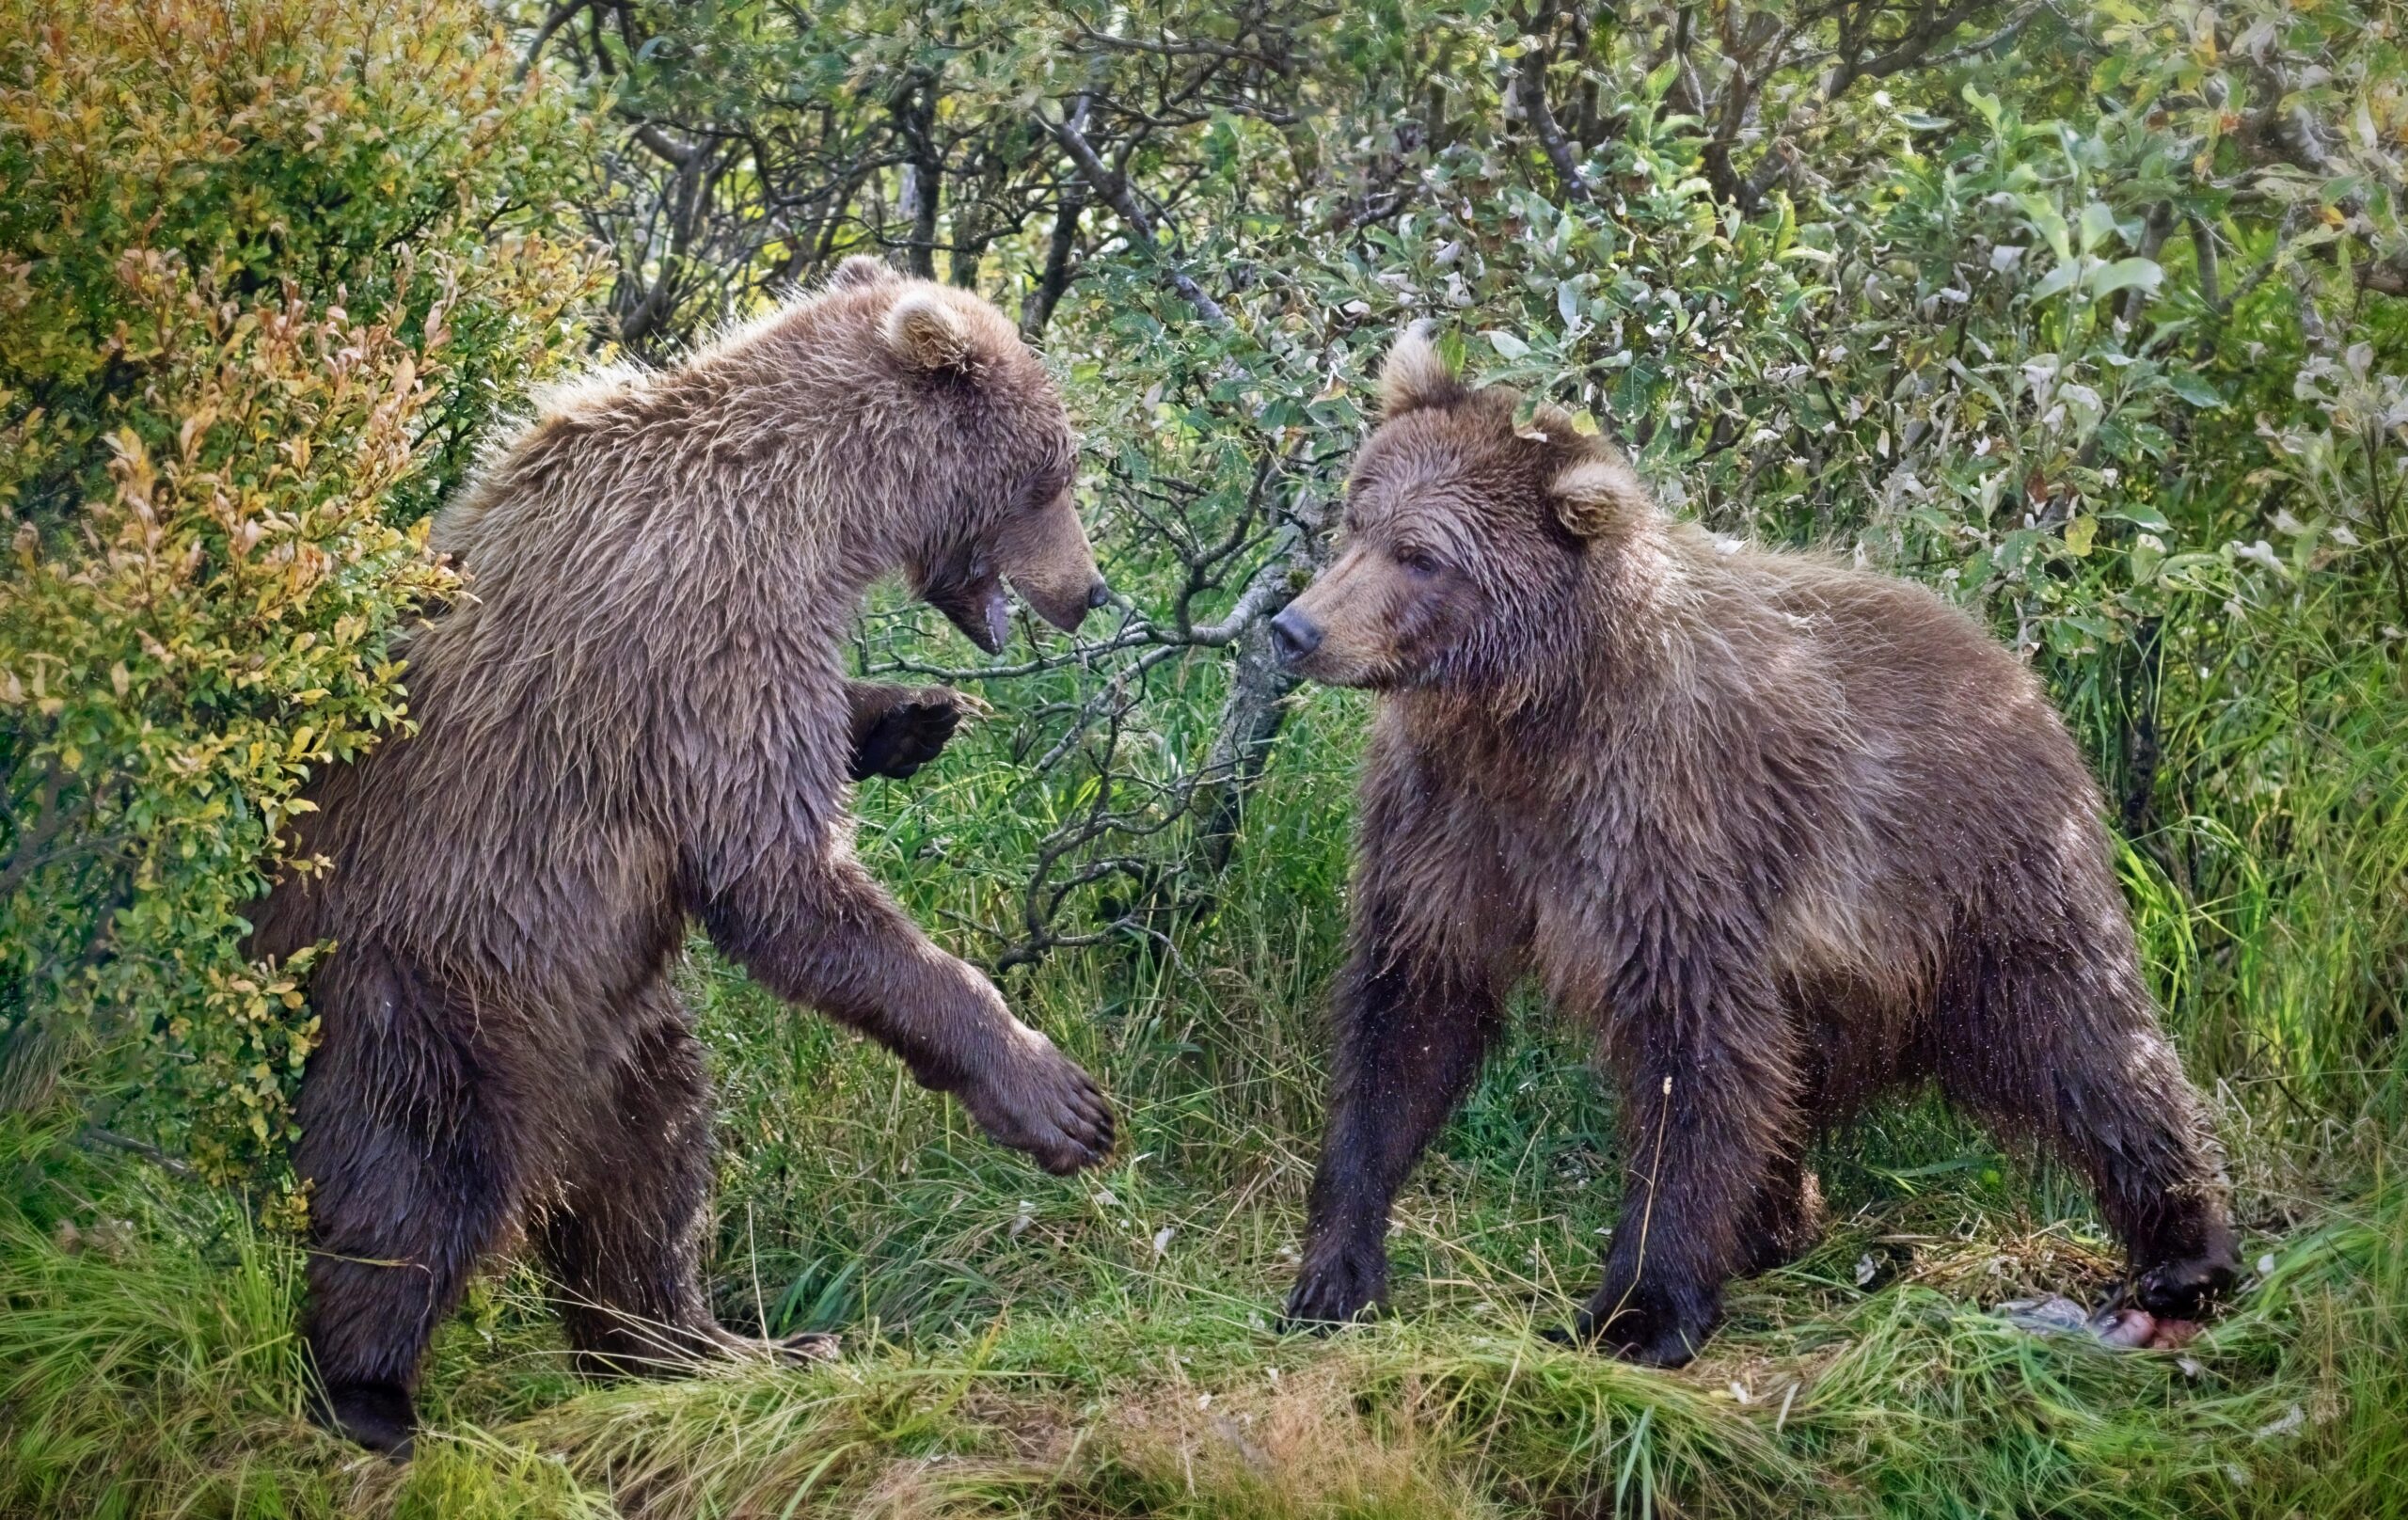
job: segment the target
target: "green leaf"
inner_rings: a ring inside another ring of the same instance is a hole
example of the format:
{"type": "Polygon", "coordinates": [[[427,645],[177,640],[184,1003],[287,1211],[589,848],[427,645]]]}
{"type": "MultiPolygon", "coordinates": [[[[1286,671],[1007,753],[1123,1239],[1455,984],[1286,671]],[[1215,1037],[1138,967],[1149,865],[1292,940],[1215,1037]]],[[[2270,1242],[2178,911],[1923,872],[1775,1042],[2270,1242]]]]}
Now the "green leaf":
{"type": "Polygon", "coordinates": [[[1998,97],[1987,94],[1969,82],[1961,90],[1962,98],[1979,113],[1993,134],[1999,131],[2002,116],[2002,105],[1998,97]]]}
{"type": "Polygon", "coordinates": [[[1529,351],[1529,344],[1523,340],[1509,332],[1499,329],[1489,329],[1482,334],[1500,356],[1509,361],[1515,361],[1527,356],[1529,351]]]}
{"type": "Polygon", "coordinates": [[[2090,254],[2115,230],[2113,209],[2101,202],[2094,201],[2084,206],[2079,217],[2079,230],[2082,252],[2090,254]]]}
{"type": "Polygon", "coordinates": [[[2041,234],[2061,263],[2071,261],[2073,253],[2068,227],[2064,216],[2055,204],[2044,197],[2035,194],[2024,194],[2017,197],[2018,203],[2036,230],[2041,234]]]}
{"type": "Polygon", "coordinates": [[[2143,535],[2135,539],[2127,553],[2134,584],[2145,584],[2155,576],[2165,557],[2163,547],[2149,535],[2143,535]]]}
{"type": "Polygon", "coordinates": [[[2032,289],[2031,299],[2036,302],[2044,301],[2064,292],[2073,286],[2081,277],[2082,267],[2078,261],[2068,261],[2057,265],[2032,289]]]}
{"type": "Polygon", "coordinates": [[[2020,571],[2033,549],[2042,537],[2040,530],[2034,529],[2018,529],[2008,533],[2002,541],[1996,558],[1997,562],[2003,571],[2011,576],[2020,571]]]}
{"type": "Polygon", "coordinates": [[[2101,296],[2134,286],[2152,292],[2158,289],[2163,279],[2163,271],[2156,261],[2147,258],[2131,257],[2099,266],[2091,271],[2084,284],[2093,296],[2101,296]]]}

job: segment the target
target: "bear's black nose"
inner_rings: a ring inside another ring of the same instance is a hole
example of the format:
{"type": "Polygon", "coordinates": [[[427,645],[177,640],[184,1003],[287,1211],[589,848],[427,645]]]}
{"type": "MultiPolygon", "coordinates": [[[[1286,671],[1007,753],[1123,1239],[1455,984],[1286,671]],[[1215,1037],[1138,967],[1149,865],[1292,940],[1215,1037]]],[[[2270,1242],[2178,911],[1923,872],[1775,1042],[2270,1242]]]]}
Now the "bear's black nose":
{"type": "Polygon", "coordinates": [[[1324,630],[1292,605],[1275,616],[1271,624],[1271,635],[1275,653],[1283,663],[1292,664],[1310,655],[1323,641],[1324,630]]]}
{"type": "Polygon", "coordinates": [[[1100,575],[1092,583],[1086,597],[1086,607],[1091,610],[1100,610],[1109,602],[1111,594],[1109,586],[1100,575]]]}

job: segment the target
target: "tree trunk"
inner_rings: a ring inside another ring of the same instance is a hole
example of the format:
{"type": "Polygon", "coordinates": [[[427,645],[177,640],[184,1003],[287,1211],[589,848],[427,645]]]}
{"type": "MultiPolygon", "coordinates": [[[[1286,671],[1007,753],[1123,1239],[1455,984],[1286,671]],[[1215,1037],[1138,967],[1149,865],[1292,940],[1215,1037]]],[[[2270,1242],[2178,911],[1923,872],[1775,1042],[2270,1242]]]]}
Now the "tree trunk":
{"type": "Polygon", "coordinates": [[[1206,756],[1206,774],[1217,779],[1198,791],[1195,804],[1203,818],[1197,847],[1206,875],[1216,879],[1226,871],[1232,858],[1243,822],[1243,805],[1259,778],[1289,711],[1287,698],[1297,689],[1297,680],[1281,668],[1271,647],[1267,615],[1245,632],[1238,641],[1232,662],[1231,684],[1215,726],[1215,738],[1206,756]]]}
{"type": "Polygon", "coordinates": [[[898,100],[895,109],[897,128],[905,139],[911,155],[901,176],[900,195],[911,215],[911,230],[905,249],[906,272],[920,278],[936,278],[934,256],[944,168],[943,156],[936,141],[935,119],[939,83],[934,77],[922,80],[898,100]]]}
{"type": "Polygon", "coordinates": [[[1074,181],[1064,184],[1049,243],[1046,261],[1039,277],[1023,301],[1020,325],[1024,340],[1034,342],[1042,335],[1069,283],[1080,227],[1088,198],[1084,181],[1074,181]]]}

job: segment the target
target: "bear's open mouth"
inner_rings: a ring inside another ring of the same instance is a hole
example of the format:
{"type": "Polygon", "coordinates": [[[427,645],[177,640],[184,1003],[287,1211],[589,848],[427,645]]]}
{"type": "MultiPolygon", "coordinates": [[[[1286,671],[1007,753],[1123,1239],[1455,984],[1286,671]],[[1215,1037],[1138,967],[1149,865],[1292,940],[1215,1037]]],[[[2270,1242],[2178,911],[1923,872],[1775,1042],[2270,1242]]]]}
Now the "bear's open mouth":
{"type": "Polygon", "coordinates": [[[1009,610],[1002,579],[991,571],[962,581],[928,587],[923,598],[947,617],[972,641],[990,656],[1001,654],[1008,636],[1009,610]]]}

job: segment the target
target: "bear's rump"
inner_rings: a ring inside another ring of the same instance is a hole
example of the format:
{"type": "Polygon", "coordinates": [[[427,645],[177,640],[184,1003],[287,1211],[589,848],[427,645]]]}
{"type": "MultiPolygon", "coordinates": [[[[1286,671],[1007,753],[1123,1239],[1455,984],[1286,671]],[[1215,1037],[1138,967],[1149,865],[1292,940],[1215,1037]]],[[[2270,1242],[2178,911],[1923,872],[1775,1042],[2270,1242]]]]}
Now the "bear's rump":
{"type": "Polygon", "coordinates": [[[346,1073],[337,1084],[402,1123],[443,1126],[470,1114],[511,1130],[526,1145],[577,1127],[568,1119],[609,1100],[632,1053],[661,1021],[685,1020],[662,965],[648,966],[623,987],[606,988],[581,976],[462,977],[372,935],[340,945],[312,980],[310,1001],[321,1021],[321,1048],[312,1064],[312,1077],[346,1073]]]}

